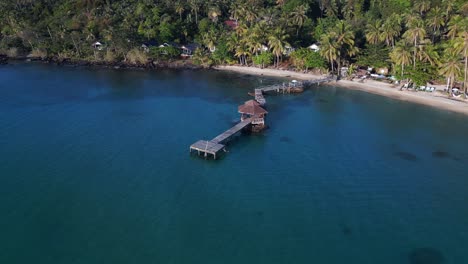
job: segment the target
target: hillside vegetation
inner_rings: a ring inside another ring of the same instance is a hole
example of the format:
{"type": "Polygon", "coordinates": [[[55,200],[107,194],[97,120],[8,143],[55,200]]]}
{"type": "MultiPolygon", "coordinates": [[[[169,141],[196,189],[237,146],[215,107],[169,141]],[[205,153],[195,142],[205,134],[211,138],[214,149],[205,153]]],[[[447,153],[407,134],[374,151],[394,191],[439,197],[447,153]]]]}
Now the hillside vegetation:
{"type": "Polygon", "coordinates": [[[178,57],[178,52],[166,46],[164,53],[157,45],[144,52],[141,47],[144,42],[186,44],[195,42],[202,46],[194,52],[193,61],[202,64],[234,64],[268,66],[281,66],[285,61],[300,70],[319,69],[339,72],[340,67],[357,65],[388,69],[398,78],[409,78],[420,85],[433,78],[444,78],[452,86],[457,80],[466,87],[467,80],[468,34],[468,2],[463,0],[288,0],[83,0],[0,0],[0,53],[13,57],[27,54],[42,58],[56,58],[112,62],[123,61],[142,65],[149,60],[168,60],[178,57]],[[98,51],[91,46],[96,41],[103,43],[105,48],[98,51]],[[314,43],[319,43],[320,49],[317,53],[306,48],[314,43]]]}

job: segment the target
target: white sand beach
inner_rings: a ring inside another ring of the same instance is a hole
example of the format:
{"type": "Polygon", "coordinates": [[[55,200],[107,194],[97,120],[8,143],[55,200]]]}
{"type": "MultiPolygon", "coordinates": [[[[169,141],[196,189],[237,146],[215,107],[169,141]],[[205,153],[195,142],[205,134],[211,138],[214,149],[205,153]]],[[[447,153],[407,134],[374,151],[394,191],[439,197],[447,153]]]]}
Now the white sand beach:
{"type": "MultiPolygon", "coordinates": [[[[392,98],[435,107],[446,110],[460,113],[468,115],[468,100],[456,99],[449,99],[446,94],[444,94],[437,92],[432,93],[401,90],[393,85],[379,81],[369,80],[363,82],[344,80],[339,80],[341,81],[331,83],[332,85],[359,90],[392,98]]],[[[291,78],[301,80],[317,79],[324,76],[307,73],[275,69],[262,69],[254,67],[234,66],[216,66],[215,70],[232,71],[247,74],[291,78]]],[[[437,90],[443,90],[444,86],[437,86],[437,90]]]]}

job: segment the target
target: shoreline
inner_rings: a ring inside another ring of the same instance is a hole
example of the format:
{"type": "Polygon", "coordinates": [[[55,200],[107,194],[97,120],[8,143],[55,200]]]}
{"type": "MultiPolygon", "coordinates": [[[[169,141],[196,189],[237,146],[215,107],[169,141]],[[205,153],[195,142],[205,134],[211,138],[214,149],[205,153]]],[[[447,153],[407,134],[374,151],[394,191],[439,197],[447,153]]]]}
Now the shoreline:
{"type": "MultiPolygon", "coordinates": [[[[449,111],[468,115],[468,100],[463,101],[454,99],[449,99],[446,94],[442,94],[435,92],[433,93],[409,91],[402,91],[390,84],[372,80],[367,80],[363,83],[347,80],[340,80],[336,82],[325,84],[327,85],[338,86],[344,88],[362,91],[399,100],[425,105],[449,111]]],[[[313,74],[303,73],[285,70],[273,69],[262,69],[253,67],[235,66],[219,66],[212,68],[221,71],[228,71],[246,74],[285,78],[292,78],[302,80],[308,80],[320,78],[324,76],[313,74]]],[[[444,86],[437,86],[438,90],[442,90],[444,86]]]]}
{"type": "MultiPolygon", "coordinates": [[[[206,67],[195,65],[186,60],[176,60],[168,62],[162,61],[149,62],[145,65],[135,65],[121,62],[117,63],[95,62],[71,60],[60,61],[54,60],[45,60],[30,58],[7,58],[3,57],[0,65],[5,65],[9,62],[35,62],[67,66],[84,67],[98,67],[121,70],[141,69],[144,70],[160,70],[164,69],[183,70],[210,70],[232,72],[261,76],[296,79],[303,80],[319,79],[326,76],[316,74],[304,73],[287,70],[273,69],[268,68],[264,69],[254,67],[240,66],[222,66],[206,67]]],[[[398,100],[420,104],[440,109],[463,114],[468,116],[468,100],[449,99],[446,94],[409,91],[402,91],[390,84],[372,80],[367,80],[363,83],[347,80],[338,80],[340,81],[324,84],[366,92],[398,100]]],[[[437,86],[439,91],[446,86],[437,86]]]]}

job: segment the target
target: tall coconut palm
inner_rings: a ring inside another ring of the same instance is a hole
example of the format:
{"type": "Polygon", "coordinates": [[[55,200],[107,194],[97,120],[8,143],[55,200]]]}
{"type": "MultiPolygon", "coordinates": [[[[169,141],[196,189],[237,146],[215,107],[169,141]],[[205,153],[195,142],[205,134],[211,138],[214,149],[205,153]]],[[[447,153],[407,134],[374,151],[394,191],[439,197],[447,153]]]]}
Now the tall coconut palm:
{"type": "Polygon", "coordinates": [[[381,39],[381,35],[382,21],[380,20],[376,20],[372,23],[367,24],[365,33],[366,32],[365,36],[367,40],[370,44],[376,44],[380,43],[381,39]]]}
{"type": "Polygon", "coordinates": [[[395,15],[393,15],[386,19],[381,28],[381,30],[380,39],[385,42],[387,46],[395,47],[395,39],[400,35],[401,29],[401,24],[402,20],[399,16],[395,15]]]}
{"type": "Polygon", "coordinates": [[[299,30],[301,29],[305,22],[307,18],[307,16],[306,14],[309,8],[308,5],[304,4],[299,6],[298,6],[291,12],[290,17],[291,20],[293,25],[294,25],[297,27],[296,32],[296,36],[300,35],[299,34],[299,30]]]}
{"type": "Polygon", "coordinates": [[[447,37],[450,39],[454,39],[458,34],[462,28],[463,26],[464,19],[463,17],[459,15],[456,15],[452,17],[448,23],[448,30],[447,37]]]}
{"type": "Polygon", "coordinates": [[[447,19],[451,16],[455,8],[455,0],[442,0],[442,10],[444,10],[445,20],[446,18],[445,23],[447,23],[447,19]]]}
{"type": "Polygon", "coordinates": [[[417,55],[417,59],[422,62],[428,63],[431,65],[435,65],[439,63],[439,55],[434,45],[431,44],[429,40],[426,39],[425,41],[418,46],[417,55]]]}
{"type": "Polygon", "coordinates": [[[272,52],[275,56],[276,57],[275,62],[276,67],[278,67],[279,63],[287,45],[289,45],[290,44],[286,41],[289,36],[285,31],[284,29],[280,28],[276,28],[268,37],[268,44],[272,52]]]}
{"type": "Polygon", "coordinates": [[[410,65],[412,60],[411,59],[411,50],[409,46],[404,42],[399,42],[396,46],[390,53],[390,58],[395,65],[397,65],[401,66],[401,77],[403,80],[404,76],[404,72],[405,66],[410,65]]]}
{"type": "Polygon", "coordinates": [[[425,26],[423,20],[421,19],[416,19],[410,23],[408,30],[403,34],[403,37],[407,39],[408,42],[412,42],[414,44],[413,61],[413,68],[415,68],[416,64],[417,47],[420,41],[425,38],[426,34],[425,26]]]}
{"type": "Polygon", "coordinates": [[[212,21],[216,23],[218,21],[218,17],[222,14],[221,10],[218,5],[213,5],[208,8],[208,16],[212,21]]]}
{"type": "Polygon", "coordinates": [[[201,6],[201,4],[200,0],[189,0],[189,4],[191,11],[195,16],[195,21],[197,25],[198,23],[198,17],[201,6]]]}
{"type": "Polygon", "coordinates": [[[354,44],[354,33],[351,27],[351,25],[341,20],[335,26],[332,31],[334,35],[337,47],[337,59],[338,73],[340,73],[340,69],[344,59],[349,56],[354,56],[358,52],[358,48],[354,44]]]}
{"type": "Polygon", "coordinates": [[[322,37],[320,41],[321,42],[321,46],[319,51],[321,56],[327,60],[330,63],[331,67],[332,73],[334,73],[334,63],[336,62],[338,55],[338,48],[336,44],[335,37],[335,33],[331,32],[327,34],[322,35],[322,37]]]}
{"type": "Polygon", "coordinates": [[[237,47],[236,46],[235,56],[239,58],[239,61],[241,65],[247,65],[247,57],[250,56],[250,53],[247,46],[245,42],[241,41],[237,47]]]}
{"type": "Polygon", "coordinates": [[[465,91],[464,96],[466,96],[467,89],[468,83],[467,84],[468,72],[468,29],[464,29],[466,30],[461,31],[455,40],[453,46],[456,52],[462,56],[464,61],[464,77],[463,81],[464,93],[465,91]]]}
{"type": "Polygon", "coordinates": [[[441,27],[443,27],[445,23],[445,19],[440,7],[435,7],[428,13],[427,22],[427,26],[431,28],[432,30],[431,34],[432,36],[432,41],[434,44],[435,40],[435,37],[439,35],[440,35],[440,31],[441,27]]]}
{"type": "Polygon", "coordinates": [[[245,21],[248,22],[249,25],[251,25],[257,20],[258,16],[258,10],[256,6],[249,5],[245,5],[244,7],[243,5],[243,10],[245,21]]]}
{"type": "Polygon", "coordinates": [[[182,20],[182,15],[185,11],[185,7],[184,3],[181,2],[183,1],[177,1],[175,4],[174,8],[176,13],[180,15],[179,16],[180,20],[182,20]]]}
{"type": "Polygon", "coordinates": [[[283,7],[286,2],[286,0],[276,0],[276,4],[281,7],[283,7]]]}
{"type": "Polygon", "coordinates": [[[202,41],[203,45],[209,49],[209,50],[213,51],[215,47],[216,43],[216,34],[213,30],[209,30],[209,31],[204,33],[202,36],[202,41]]]}
{"type": "Polygon", "coordinates": [[[421,16],[428,11],[431,7],[431,1],[427,0],[418,0],[420,1],[415,1],[414,8],[415,11],[419,12],[421,16]]]}
{"type": "Polygon", "coordinates": [[[440,65],[439,66],[439,73],[447,78],[447,90],[449,94],[449,97],[452,96],[452,90],[453,84],[458,77],[460,76],[461,70],[459,59],[459,58],[453,51],[447,50],[446,51],[444,55],[445,55],[440,65]]]}

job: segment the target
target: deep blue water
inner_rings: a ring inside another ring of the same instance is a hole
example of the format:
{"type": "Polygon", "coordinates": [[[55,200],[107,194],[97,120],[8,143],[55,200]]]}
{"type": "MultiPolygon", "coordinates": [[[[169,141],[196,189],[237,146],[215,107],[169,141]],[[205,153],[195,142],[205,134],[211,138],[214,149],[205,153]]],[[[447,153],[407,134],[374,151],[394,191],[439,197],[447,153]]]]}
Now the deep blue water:
{"type": "Polygon", "coordinates": [[[189,145],[199,139],[210,139],[231,126],[238,118],[237,105],[248,99],[247,92],[259,85],[279,81],[227,73],[196,71],[120,71],[101,69],[85,69],[33,64],[0,66],[0,263],[262,263],[393,264],[398,263],[431,264],[443,263],[452,264],[468,263],[468,118],[461,115],[351,90],[324,86],[313,88],[300,95],[268,96],[268,130],[262,135],[241,135],[228,145],[229,153],[216,162],[189,155],[189,145]],[[418,262],[416,258],[429,258],[418,262]]]}

